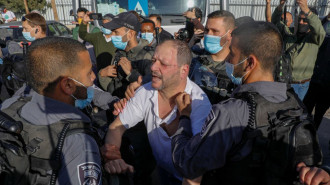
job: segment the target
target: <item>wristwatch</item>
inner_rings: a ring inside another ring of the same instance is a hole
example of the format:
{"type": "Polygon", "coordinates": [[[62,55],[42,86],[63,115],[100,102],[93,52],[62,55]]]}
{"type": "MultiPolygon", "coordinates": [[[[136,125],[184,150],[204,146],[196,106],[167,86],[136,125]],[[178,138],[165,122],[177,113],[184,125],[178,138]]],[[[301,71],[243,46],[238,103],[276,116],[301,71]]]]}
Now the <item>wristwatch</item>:
{"type": "Polygon", "coordinates": [[[304,14],[306,18],[311,12],[311,10],[309,10],[308,13],[302,12],[304,13],[303,16],[304,14]]]}

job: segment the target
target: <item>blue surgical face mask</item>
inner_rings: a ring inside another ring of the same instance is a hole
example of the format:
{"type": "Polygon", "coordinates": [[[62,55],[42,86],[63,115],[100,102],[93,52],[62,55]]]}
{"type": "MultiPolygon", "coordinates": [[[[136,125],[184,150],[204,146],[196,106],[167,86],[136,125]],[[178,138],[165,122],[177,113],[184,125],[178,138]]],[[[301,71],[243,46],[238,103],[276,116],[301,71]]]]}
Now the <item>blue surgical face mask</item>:
{"type": "Polygon", "coordinates": [[[111,30],[107,29],[103,27],[101,27],[101,31],[106,35],[110,35],[111,34],[111,30]]]}
{"type": "Polygon", "coordinates": [[[31,32],[22,32],[23,36],[26,40],[31,41],[31,42],[35,40],[35,37],[32,37],[30,33],[31,32]]]}
{"type": "Polygon", "coordinates": [[[225,34],[221,37],[217,36],[209,35],[204,35],[204,46],[206,50],[207,51],[212,54],[216,54],[216,53],[220,52],[227,43],[227,41],[222,47],[220,43],[221,39],[222,38],[230,31],[228,30],[226,34],[225,34]]]}
{"type": "Polygon", "coordinates": [[[147,33],[141,33],[141,38],[147,40],[149,44],[153,41],[154,37],[153,33],[149,32],[145,32],[147,33]]]}
{"type": "Polygon", "coordinates": [[[239,63],[235,65],[230,63],[226,61],[225,63],[226,67],[226,71],[227,75],[235,85],[241,85],[242,83],[242,81],[243,77],[249,72],[245,73],[242,77],[236,77],[233,75],[234,71],[234,67],[241,64],[246,60],[249,58],[246,58],[240,62],[239,63]]]}
{"type": "Polygon", "coordinates": [[[69,78],[81,85],[87,89],[87,98],[85,99],[77,99],[75,96],[71,95],[75,100],[75,107],[80,108],[78,109],[83,109],[91,104],[92,101],[94,96],[94,90],[93,86],[86,87],[85,85],[78,81],[72,78],[69,78]]]}
{"type": "Polygon", "coordinates": [[[124,35],[122,36],[111,36],[112,42],[117,49],[124,50],[126,47],[128,43],[128,40],[127,42],[123,42],[122,39],[128,32],[124,35]]]}

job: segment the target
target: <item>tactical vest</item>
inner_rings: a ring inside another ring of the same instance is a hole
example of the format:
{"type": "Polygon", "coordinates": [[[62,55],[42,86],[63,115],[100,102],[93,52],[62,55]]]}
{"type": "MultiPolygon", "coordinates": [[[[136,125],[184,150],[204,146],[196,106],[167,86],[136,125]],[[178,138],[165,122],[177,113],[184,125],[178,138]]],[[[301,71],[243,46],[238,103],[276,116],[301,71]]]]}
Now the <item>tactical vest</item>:
{"type": "Polygon", "coordinates": [[[209,61],[207,55],[203,55],[198,57],[198,58],[193,60],[191,67],[189,76],[191,80],[195,82],[198,86],[200,86],[207,95],[211,103],[214,104],[224,100],[227,99],[234,88],[234,85],[228,77],[225,70],[224,66],[218,67],[223,64],[219,64],[215,66],[210,68],[213,72],[208,71],[208,70],[205,66],[211,65],[213,61],[209,61]]]}
{"type": "Polygon", "coordinates": [[[236,95],[236,97],[247,101],[250,113],[248,125],[243,134],[241,142],[237,146],[233,147],[227,156],[227,163],[223,168],[207,172],[203,177],[202,184],[213,185],[211,184],[238,185],[285,185],[300,184],[297,178],[296,165],[300,162],[304,162],[308,165],[320,165],[322,161],[322,153],[320,149],[314,126],[310,118],[305,115],[301,106],[294,94],[287,92],[288,98],[285,102],[273,103],[268,101],[260,95],[255,93],[243,93],[236,95]],[[238,161],[233,160],[244,146],[251,147],[251,151],[249,155],[238,161]]]}
{"type": "MultiPolygon", "coordinates": [[[[107,91],[113,95],[114,96],[118,96],[116,97],[123,98],[124,96],[124,92],[126,91],[127,87],[130,83],[126,78],[127,76],[121,67],[122,66],[118,66],[118,62],[119,62],[121,57],[127,57],[126,52],[122,51],[117,51],[116,54],[113,64],[117,66],[117,77],[112,79],[112,81],[108,84],[107,91]]],[[[136,63],[144,59],[145,56],[148,52],[152,57],[154,52],[154,48],[149,46],[144,46],[138,53],[135,57],[128,58],[129,61],[131,61],[132,69],[137,69],[137,65],[136,63]]],[[[150,61],[151,63],[151,59],[150,57],[150,61]]]]}
{"type": "Polygon", "coordinates": [[[0,162],[1,169],[0,172],[2,179],[0,184],[38,184],[42,185],[47,184],[55,184],[58,170],[61,168],[61,152],[63,145],[66,136],[73,134],[80,133],[88,134],[97,139],[97,135],[91,124],[77,120],[62,120],[50,125],[33,125],[20,117],[20,112],[22,108],[31,98],[25,98],[21,97],[9,107],[1,111],[0,144],[0,151],[1,155],[0,162]],[[3,121],[7,119],[6,126],[3,121]]]}

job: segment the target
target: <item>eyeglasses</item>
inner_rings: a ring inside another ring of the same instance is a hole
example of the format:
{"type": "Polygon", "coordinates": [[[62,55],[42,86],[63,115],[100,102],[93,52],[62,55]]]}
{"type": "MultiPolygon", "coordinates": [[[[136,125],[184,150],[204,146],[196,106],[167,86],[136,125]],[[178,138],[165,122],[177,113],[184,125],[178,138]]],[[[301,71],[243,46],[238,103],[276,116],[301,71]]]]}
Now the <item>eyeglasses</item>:
{"type": "Polygon", "coordinates": [[[28,21],[35,25],[39,25],[35,23],[29,19],[24,16],[23,15],[22,20],[23,22],[27,20],[28,21]]]}

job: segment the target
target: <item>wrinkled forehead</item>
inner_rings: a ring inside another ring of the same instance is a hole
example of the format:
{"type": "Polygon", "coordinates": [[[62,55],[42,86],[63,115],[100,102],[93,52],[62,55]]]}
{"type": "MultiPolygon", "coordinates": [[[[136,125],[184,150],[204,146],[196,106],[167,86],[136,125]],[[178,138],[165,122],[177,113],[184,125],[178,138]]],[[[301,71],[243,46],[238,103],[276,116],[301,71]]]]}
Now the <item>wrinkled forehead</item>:
{"type": "Polygon", "coordinates": [[[169,43],[166,43],[159,45],[156,49],[154,56],[154,58],[162,60],[160,59],[175,59],[177,54],[177,52],[175,48],[170,44],[169,43]]]}

